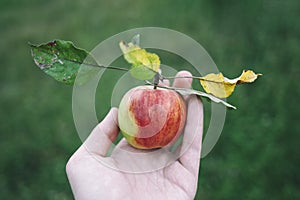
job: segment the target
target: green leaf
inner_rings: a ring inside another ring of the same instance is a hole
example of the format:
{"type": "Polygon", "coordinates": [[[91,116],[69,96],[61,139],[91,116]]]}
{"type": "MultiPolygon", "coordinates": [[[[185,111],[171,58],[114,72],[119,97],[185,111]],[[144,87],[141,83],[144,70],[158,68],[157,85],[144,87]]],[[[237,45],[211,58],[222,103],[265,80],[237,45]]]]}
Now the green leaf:
{"type": "Polygon", "coordinates": [[[70,85],[74,83],[79,72],[80,74],[80,79],[77,83],[82,84],[91,79],[97,73],[95,73],[97,69],[87,65],[96,65],[97,63],[87,51],[83,49],[77,48],[72,42],[68,41],[59,40],[55,40],[44,44],[38,45],[30,44],[32,56],[36,65],[47,74],[54,78],[56,80],[70,85]],[[87,63],[86,65],[82,66],[82,65],[85,60],[87,63]]]}
{"type": "Polygon", "coordinates": [[[155,74],[156,73],[151,70],[147,68],[142,65],[138,65],[140,66],[132,66],[130,70],[130,74],[135,78],[139,80],[148,80],[153,78],[155,74]]]}
{"type": "Polygon", "coordinates": [[[128,44],[122,41],[119,43],[120,47],[124,55],[125,60],[129,63],[133,65],[132,66],[130,70],[132,76],[140,80],[148,80],[153,78],[158,71],[160,67],[160,60],[157,54],[147,52],[146,50],[141,48],[137,45],[139,42],[139,35],[137,35],[133,38],[132,42],[128,43],[128,44]]]}

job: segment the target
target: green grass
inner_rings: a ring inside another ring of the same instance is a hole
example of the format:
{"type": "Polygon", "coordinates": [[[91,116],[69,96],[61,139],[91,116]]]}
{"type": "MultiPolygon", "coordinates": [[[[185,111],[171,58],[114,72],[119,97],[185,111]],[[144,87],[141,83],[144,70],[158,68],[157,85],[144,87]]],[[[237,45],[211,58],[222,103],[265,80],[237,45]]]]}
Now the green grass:
{"type": "MultiPolygon", "coordinates": [[[[300,129],[298,125],[300,109],[298,103],[300,89],[297,83],[300,73],[300,43],[299,2],[295,0],[281,1],[277,0],[251,1],[213,1],[209,0],[195,1],[132,1],[104,1],[95,0],[79,1],[55,0],[51,1],[39,0],[18,1],[14,0],[1,0],[0,5],[0,60],[1,64],[0,81],[0,102],[1,108],[0,123],[0,191],[2,199],[73,199],[65,172],[65,165],[68,159],[81,144],[76,132],[72,116],[72,87],[57,83],[38,69],[31,59],[27,42],[40,43],[56,38],[74,41],[77,46],[90,50],[103,40],[117,33],[132,28],[147,26],[154,26],[170,28],[185,33],[201,43],[224,74],[229,77],[235,77],[246,67],[264,74],[255,84],[239,86],[229,102],[239,107],[237,111],[228,111],[225,125],[221,137],[213,151],[201,161],[198,191],[196,199],[300,199],[299,149],[300,129]]],[[[109,92],[106,98],[104,94],[100,104],[97,108],[99,120],[109,111],[110,99],[109,92]]],[[[170,56],[169,64],[183,67],[188,64],[170,56]]],[[[209,121],[209,103],[205,103],[206,128],[209,121]]],[[[107,78],[107,85],[113,84],[115,79],[107,78]]]]}

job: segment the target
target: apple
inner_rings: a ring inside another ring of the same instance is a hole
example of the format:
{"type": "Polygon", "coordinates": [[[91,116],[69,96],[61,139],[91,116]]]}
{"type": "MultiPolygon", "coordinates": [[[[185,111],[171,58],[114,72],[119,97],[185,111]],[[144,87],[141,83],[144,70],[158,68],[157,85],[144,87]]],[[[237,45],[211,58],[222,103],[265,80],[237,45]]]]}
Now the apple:
{"type": "Polygon", "coordinates": [[[180,95],[176,91],[160,88],[154,89],[153,86],[138,86],[128,91],[122,99],[119,106],[118,121],[121,132],[128,142],[130,144],[134,147],[140,149],[153,149],[172,145],[181,134],[185,125],[186,117],[186,106],[184,101],[180,95]]]}

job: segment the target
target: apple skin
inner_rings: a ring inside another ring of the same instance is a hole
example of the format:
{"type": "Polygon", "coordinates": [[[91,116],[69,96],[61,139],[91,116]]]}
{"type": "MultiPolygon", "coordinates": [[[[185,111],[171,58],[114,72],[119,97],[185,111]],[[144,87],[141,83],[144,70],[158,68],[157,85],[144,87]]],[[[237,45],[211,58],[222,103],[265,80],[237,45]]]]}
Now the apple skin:
{"type": "Polygon", "coordinates": [[[186,106],[184,101],[178,93],[172,90],[158,88],[153,90],[153,86],[138,86],[128,91],[122,99],[119,106],[118,121],[121,132],[128,142],[130,144],[134,147],[140,149],[153,149],[172,145],[181,134],[185,125],[186,117],[186,106]]]}

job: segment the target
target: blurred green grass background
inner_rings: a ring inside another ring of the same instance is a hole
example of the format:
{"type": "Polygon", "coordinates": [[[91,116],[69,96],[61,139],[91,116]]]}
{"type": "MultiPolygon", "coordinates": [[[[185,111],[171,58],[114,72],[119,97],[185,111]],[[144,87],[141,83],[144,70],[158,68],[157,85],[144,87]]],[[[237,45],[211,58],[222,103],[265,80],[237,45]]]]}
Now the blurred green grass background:
{"type": "MultiPolygon", "coordinates": [[[[271,199],[275,200],[290,199],[300,199],[300,177],[299,170],[300,158],[299,143],[300,139],[299,116],[300,110],[298,105],[300,89],[298,83],[300,72],[299,68],[300,64],[300,2],[296,0],[251,0],[239,1],[235,0],[221,1],[214,0],[184,1],[175,0],[155,1],[135,1],[131,0],[115,1],[93,0],[26,0],[0,0],[0,60],[1,64],[0,81],[0,102],[1,108],[0,123],[0,189],[1,199],[73,199],[65,172],[65,165],[69,157],[81,144],[74,126],[71,107],[72,87],[59,84],[39,70],[32,61],[27,42],[40,43],[56,38],[74,41],[76,45],[89,50],[93,49],[98,43],[111,36],[122,31],[137,27],[154,26],[169,28],[185,33],[201,43],[211,56],[221,71],[228,77],[236,77],[245,68],[250,68],[265,75],[252,85],[244,85],[239,87],[234,95],[227,100],[239,108],[235,111],[228,111],[225,125],[219,141],[211,153],[201,161],[198,190],[196,199],[271,199]]],[[[100,102],[99,119],[109,110],[109,95],[100,102]]],[[[205,103],[205,125],[209,122],[209,103],[205,103]]],[[[173,65],[185,64],[174,60],[173,65]]],[[[115,81],[113,78],[106,81],[115,81]]]]}

